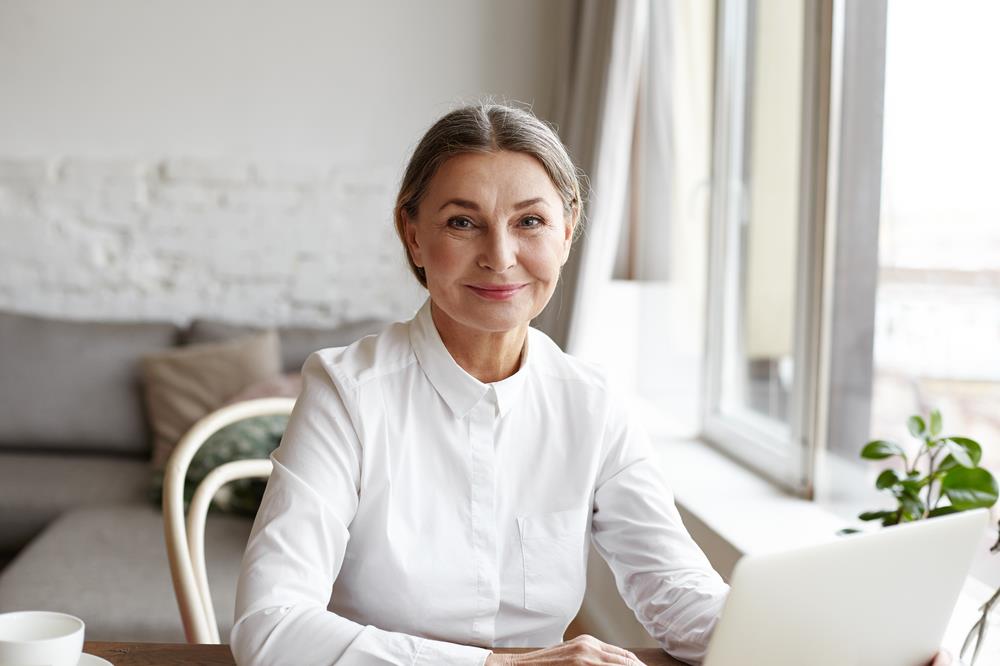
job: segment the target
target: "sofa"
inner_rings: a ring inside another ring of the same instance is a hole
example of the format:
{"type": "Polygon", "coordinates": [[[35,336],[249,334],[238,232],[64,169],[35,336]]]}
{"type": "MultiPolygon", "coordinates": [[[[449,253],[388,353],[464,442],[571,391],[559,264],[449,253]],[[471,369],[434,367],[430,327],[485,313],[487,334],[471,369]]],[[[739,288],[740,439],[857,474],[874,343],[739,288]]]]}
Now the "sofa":
{"type": "MultiPolygon", "coordinates": [[[[100,322],[50,318],[0,310],[0,611],[44,609],[70,613],[85,620],[87,640],[183,642],[184,638],[166,558],[161,510],[150,497],[154,435],[159,436],[150,417],[151,397],[143,363],[174,350],[201,350],[202,370],[212,376],[212,347],[260,334],[263,329],[204,318],[182,325],[169,322],[100,322]]],[[[210,513],[206,530],[206,558],[211,589],[223,643],[228,639],[240,559],[252,525],[248,517],[210,513]]],[[[344,345],[381,328],[385,322],[368,319],[329,329],[286,327],[276,329],[280,371],[295,374],[313,349],[344,345]]]]}

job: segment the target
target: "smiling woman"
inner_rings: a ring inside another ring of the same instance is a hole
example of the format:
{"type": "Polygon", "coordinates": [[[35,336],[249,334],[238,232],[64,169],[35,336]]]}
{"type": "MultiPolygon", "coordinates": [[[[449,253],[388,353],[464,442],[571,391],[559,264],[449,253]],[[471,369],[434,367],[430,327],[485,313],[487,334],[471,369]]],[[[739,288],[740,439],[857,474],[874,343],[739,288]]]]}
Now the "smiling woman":
{"type": "Polygon", "coordinates": [[[395,224],[415,276],[430,291],[434,321],[451,352],[465,358],[457,361],[483,382],[501,379],[515,371],[529,321],[542,311],[554,290],[579,225],[582,202],[580,178],[564,146],[552,130],[528,112],[501,104],[462,108],[444,116],[427,133],[415,151],[403,179],[395,209],[395,224]]]}
{"type": "Polygon", "coordinates": [[[550,300],[580,224],[580,178],[555,132],[528,112],[503,105],[482,105],[455,110],[436,123],[419,144],[405,174],[395,208],[395,224],[412,270],[430,296],[415,317],[344,348],[320,349],[305,362],[303,389],[273,461],[274,467],[243,559],[231,644],[239,664],[301,664],[639,664],[634,654],[586,635],[563,643],[564,631],[581,606],[590,541],[612,568],[624,599],[650,633],[674,656],[695,663],[702,658],[728,589],[685,530],[651,452],[647,436],[598,370],[562,352],[545,334],[529,325],[550,300]],[[548,647],[518,655],[494,654],[490,647],[548,647]]]}
{"type": "Polygon", "coordinates": [[[422,271],[431,298],[433,320],[446,345],[463,367],[470,366],[470,373],[482,382],[499,381],[516,370],[529,322],[542,311],[554,291],[562,267],[569,255],[575,220],[572,212],[565,213],[559,194],[539,162],[532,155],[502,150],[497,152],[460,154],[442,165],[412,218],[402,210],[404,238],[413,264],[422,271]]]}

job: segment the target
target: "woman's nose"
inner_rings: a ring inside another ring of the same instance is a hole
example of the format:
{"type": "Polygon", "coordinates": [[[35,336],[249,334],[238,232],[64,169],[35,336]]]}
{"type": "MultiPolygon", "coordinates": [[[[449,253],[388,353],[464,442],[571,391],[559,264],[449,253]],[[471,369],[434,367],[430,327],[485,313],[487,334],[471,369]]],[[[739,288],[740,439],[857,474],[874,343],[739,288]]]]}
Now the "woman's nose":
{"type": "Polygon", "coordinates": [[[512,238],[510,232],[504,228],[499,230],[491,230],[485,237],[484,241],[485,245],[480,254],[479,263],[480,267],[499,273],[503,272],[512,267],[516,264],[516,239],[512,238]]]}

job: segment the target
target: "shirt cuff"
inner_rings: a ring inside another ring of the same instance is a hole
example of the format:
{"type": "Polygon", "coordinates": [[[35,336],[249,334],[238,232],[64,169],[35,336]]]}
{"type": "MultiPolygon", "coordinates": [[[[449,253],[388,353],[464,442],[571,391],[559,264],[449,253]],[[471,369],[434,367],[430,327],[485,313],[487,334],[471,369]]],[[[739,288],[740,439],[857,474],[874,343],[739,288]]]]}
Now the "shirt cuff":
{"type": "Polygon", "coordinates": [[[428,639],[424,639],[413,662],[413,666],[483,666],[487,658],[492,652],[487,649],[428,639]]]}

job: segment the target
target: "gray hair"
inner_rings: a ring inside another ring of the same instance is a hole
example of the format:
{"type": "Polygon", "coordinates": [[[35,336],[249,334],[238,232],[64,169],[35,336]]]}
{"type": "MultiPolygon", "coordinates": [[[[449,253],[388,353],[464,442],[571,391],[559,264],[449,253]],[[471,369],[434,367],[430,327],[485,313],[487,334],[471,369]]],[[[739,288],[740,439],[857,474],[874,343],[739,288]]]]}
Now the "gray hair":
{"type": "Polygon", "coordinates": [[[427,287],[425,271],[414,264],[406,245],[403,213],[413,219],[435,173],[450,158],[463,153],[484,153],[504,150],[523,153],[533,156],[541,163],[562,199],[565,212],[574,228],[574,238],[579,230],[583,198],[584,176],[574,165],[566,149],[553,128],[536,117],[531,111],[504,104],[485,102],[456,109],[443,116],[426,132],[414,151],[402,179],[394,210],[394,222],[412,272],[423,286],[427,287]]]}

